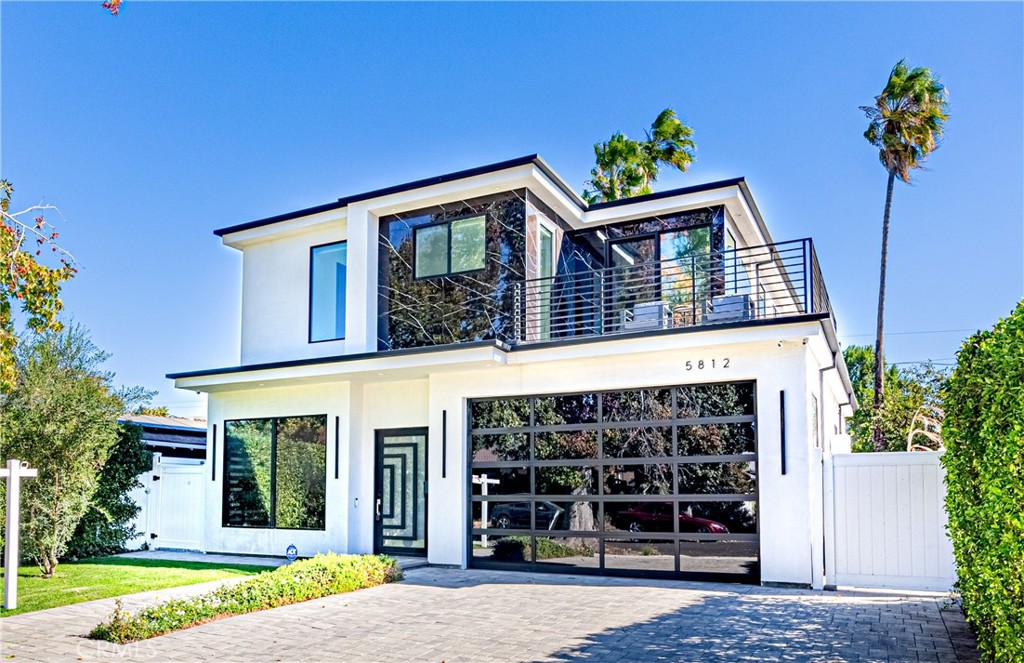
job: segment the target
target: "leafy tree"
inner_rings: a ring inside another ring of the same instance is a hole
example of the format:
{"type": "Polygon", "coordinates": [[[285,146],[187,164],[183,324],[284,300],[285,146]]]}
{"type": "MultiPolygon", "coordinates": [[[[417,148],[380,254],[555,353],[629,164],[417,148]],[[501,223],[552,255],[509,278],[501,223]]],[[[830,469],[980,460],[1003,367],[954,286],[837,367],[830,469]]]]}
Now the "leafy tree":
{"type": "Polygon", "coordinates": [[[614,133],[609,140],[594,144],[595,166],[591,172],[591,179],[586,182],[583,197],[589,203],[603,202],[652,193],[651,186],[657,179],[661,166],[668,165],[685,173],[695,158],[695,144],[692,139],[693,130],[679,119],[673,109],[666,108],[659,114],[646,134],[646,141],[633,141],[620,132],[614,133]]]}
{"type": "MultiPolygon", "coordinates": [[[[886,388],[881,404],[877,409],[862,407],[855,412],[849,423],[853,451],[906,451],[906,437],[910,431],[914,416],[922,406],[941,406],[943,386],[949,372],[930,363],[903,368],[889,365],[884,368],[886,388]],[[886,444],[880,449],[875,445],[874,434],[875,429],[881,429],[886,444]]],[[[848,346],[843,352],[858,403],[874,402],[874,376],[876,372],[875,356],[873,348],[866,346],[848,346]]]]}
{"type": "Polygon", "coordinates": [[[60,331],[61,325],[58,316],[63,307],[59,296],[62,283],[72,277],[76,271],[73,256],[56,244],[58,233],[53,225],[46,221],[45,212],[57,210],[52,205],[35,205],[16,212],[11,212],[11,197],[15,188],[6,180],[0,180],[0,395],[13,389],[17,374],[14,354],[18,339],[14,329],[13,312],[15,301],[26,316],[25,324],[28,329],[37,333],[47,330],[60,331]],[[43,251],[47,249],[59,259],[60,267],[48,267],[40,261],[43,251]]]}
{"type": "Polygon", "coordinates": [[[144,397],[140,390],[113,390],[113,374],[100,369],[108,355],[97,348],[82,327],[73,325],[60,332],[46,331],[30,335],[18,344],[16,355],[17,386],[10,394],[0,397],[0,428],[5,456],[27,461],[39,470],[38,477],[24,483],[22,536],[25,556],[35,561],[46,577],[52,576],[78,524],[93,502],[103,468],[118,440],[118,419],[126,403],[144,397]]]}
{"type": "MultiPolygon", "coordinates": [[[[864,137],[879,150],[879,158],[888,175],[883,221],[875,354],[884,357],[884,334],[883,326],[890,217],[894,181],[898,176],[904,183],[910,183],[912,171],[923,167],[924,161],[939,145],[947,118],[947,95],[945,89],[927,67],[910,69],[901,59],[893,69],[885,86],[873,105],[860,107],[870,121],[864,137]]],[[[880,364],[874,372],[873,406],[876,411],[882,408],[884,396],[884,372],[880,364]]],[[[873,444],[878,451],[886,448],[886,437],[879,421],[873,428],[873,444]]]]}
{"type": "Polygon", "coordinates": [[[141,509],[130,497],[130,491],[142,485],[137,477],[152,468],[152,455],[142,438],[142,427],[132,424],[123,424],[119,427],[117,443],[102,469],[92,503],[78,524],[65,555],[73,560],[111,554],[123,551],[126,542],[137,535],[132,522],[141,509]]]}
{"type": "Polygon", "coordinates": [[[154,407],[152,406],[138,406],[132,413],[136,415],[145,415],[166,417],[170,416],[167,406],[154,407]]]}
{"type": "Polygon", "coordinates": [[[1020,301],[1013,313],[988,330],[977,333],[964,342],[958,355],[958,364],[948,384],[945,435],[947,450],[942,459],[946,470],[946,506],[949,516],[949,530],[957,563],[958,584],[965,614],[975,633],[984,659],[998,663],[1018,663],[1024,660],[1024,539],[1024,379],[1024,301],[1020,301]]]}

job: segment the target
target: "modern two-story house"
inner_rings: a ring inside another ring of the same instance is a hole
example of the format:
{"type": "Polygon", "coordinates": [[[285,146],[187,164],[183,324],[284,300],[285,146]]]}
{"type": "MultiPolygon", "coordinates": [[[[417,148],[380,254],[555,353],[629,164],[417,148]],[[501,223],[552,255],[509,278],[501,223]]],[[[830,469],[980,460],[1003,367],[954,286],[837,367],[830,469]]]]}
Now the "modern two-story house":
{"type": "Polygon", "coordinates": [[[216,230],[223,242],[242,253],[241,356],[237,366],[172,374],[177,387],[209,394],[205,550],[280,555],[293,544],[302,556],[324,551],[425,556],[431,564],[600,574],[699,577],[821,586],[822,576],[821,458],[841,442],[845,419],[856,405],[836,337],[833,314],[811,240],[775,241],[743,179],[732,179],[589,206],[539,157],[531,156],[339,199],[335,202],[216,230]]]}

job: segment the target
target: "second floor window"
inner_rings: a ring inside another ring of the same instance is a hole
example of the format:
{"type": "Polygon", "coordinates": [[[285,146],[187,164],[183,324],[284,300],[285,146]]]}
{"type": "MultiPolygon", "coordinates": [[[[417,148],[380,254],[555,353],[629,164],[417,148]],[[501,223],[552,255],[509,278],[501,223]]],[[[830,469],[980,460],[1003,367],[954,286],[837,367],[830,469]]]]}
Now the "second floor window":
{"type": "Polygon", "coordinates": [[[310,342],[344,339],[345,335],[345,311],[347,272],[347,242],[340,242],[311,248],[310,307],[310,342]]]}
{"type": "Polygon", "coordinates": [[[480,215],[414,229],[414,264],[415,278],[419,279],[481,270],[485,268],[486,246],[486,216],[480,215]]]}

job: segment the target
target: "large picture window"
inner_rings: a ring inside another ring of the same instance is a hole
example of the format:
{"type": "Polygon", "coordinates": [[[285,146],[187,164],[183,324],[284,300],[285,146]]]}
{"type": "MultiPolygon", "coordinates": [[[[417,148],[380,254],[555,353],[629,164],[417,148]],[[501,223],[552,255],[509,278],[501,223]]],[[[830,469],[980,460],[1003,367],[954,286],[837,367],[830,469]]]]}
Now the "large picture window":
{"type": "Polygon", "coordinates": [[[290,529],[325,529],[326,451],[326,415],[296,417],[234,420],[225,422],[226,461],[224,483],[223,526],[290,529]]]}
{"type": "Polygon", "coordinates": [[[345,335],[347,266],[347,241],[314,247],[311,250],[310,300],[310,342],[344,339],[345,335]]]}
{"type": "Polygon", "coordinates": [[[522,565],[531,570],[563,570],[571,572],[710,578],[751,581],[759,577],[755,389],[753,382],[666,386],[625,390],[473,400],[469,405],[472,487],[468,546],[474,566],[501,568],[522,565]]]}
{"type": "Polygon", "coordinates": [[[486,216],[479,215],[433,225],[416,228],[414,232],[414,262],[415,278],[420,279],[481,270],[485,268],[486,246],[486,216]]]}

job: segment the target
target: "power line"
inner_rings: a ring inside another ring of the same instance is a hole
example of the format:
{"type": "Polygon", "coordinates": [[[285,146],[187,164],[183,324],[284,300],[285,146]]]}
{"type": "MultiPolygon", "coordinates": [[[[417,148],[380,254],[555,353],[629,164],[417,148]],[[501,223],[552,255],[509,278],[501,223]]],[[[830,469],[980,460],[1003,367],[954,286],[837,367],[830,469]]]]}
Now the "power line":
{"type": "MultiPolygon", "coordinates": [[[[885,332],[885,336],[910,335],[938,334],[951,333],[961,333],[978,331],[975,329],[949,329],[945,330],[922,330],[912,331],[890,332],[885,332]]],[[[874,333],[868,334],[839,334],[840,338],[875,337],[874,333]]]]}

